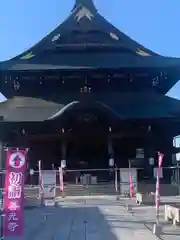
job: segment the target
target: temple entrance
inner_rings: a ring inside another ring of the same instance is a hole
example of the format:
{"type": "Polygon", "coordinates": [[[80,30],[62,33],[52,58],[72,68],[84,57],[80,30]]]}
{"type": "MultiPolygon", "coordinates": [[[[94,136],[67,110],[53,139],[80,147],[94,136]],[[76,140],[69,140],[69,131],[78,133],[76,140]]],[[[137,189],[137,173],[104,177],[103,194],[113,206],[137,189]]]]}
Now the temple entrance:
{"type": "Polygon", "coordinates": [[[100,136],[94,135],[96,136],[85,135],[87,136],[78,136],[75,138],[68,141],[67,148],[67,160],[68,168],[73,169],[93,169],[104,168],[108,168],[108,155],[107,140],[104,136],[100,136]]]}
{"type": "Polygon", "coordinates": [[[89,103],[75,102],[64,111],[61,117],[61,112],[57,115],[48,123],[53,132],[49,135],[42,134],[42,135],[31,141],[31,147],[34,153],[36,159],[42,159],[43,163],[43,168],[51,168],[52,163],[57,169],[61,164],[61,160],[66,160],[67,169],[71,170],[76,169],[109,169],[109,155],[112,155],[112,146],[110,147],[109,141],[111,137],[109,128],[112,127],[116,117],[107,107],[100,103],[93,102],[89,103]]]}

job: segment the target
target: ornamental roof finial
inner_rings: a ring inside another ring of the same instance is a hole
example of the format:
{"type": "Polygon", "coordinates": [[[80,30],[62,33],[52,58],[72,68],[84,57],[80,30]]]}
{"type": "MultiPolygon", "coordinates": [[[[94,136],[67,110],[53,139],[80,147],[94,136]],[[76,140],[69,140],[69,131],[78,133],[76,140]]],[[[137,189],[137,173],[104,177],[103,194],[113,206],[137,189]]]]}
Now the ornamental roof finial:
{"type": "Polygon", "coordinates": [[[83,6],[87,8],[88,8],[88,10],[92,12],[97,11],[97,10],[93,2],[93,0],[75,0],[75,4],[72,11],[73,11],[79,6],[83,6]]]}

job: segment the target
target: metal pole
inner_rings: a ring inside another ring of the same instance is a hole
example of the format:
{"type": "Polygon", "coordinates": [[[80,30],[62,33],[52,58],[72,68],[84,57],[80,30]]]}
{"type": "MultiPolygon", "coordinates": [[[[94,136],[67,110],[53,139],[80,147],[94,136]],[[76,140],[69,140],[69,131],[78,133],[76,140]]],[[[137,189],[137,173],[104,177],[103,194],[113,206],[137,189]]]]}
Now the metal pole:
{"type": "Polygon", "coordinates": [[[115,186],[116,196],[116,200],[119,200],[119,196],[118,185],[118,169],[116,163],[115,166],[115,186]]]}
{"type": "Polygon", "coordinates": [[[177,163],[177,164],[177,179],[178,191],[179,195],[180,193],[180,175],[179,168],[180,170],[179,163],[177,163]]]}
{"type": "Polygon", "coordinates": [[[158,153],[158,166],[157,173],[156,188],[156,224],[159,225],[159,216],[160,200],[160,176],[161,178],[160,174],[161,176],[162,163],[164,155],[165,154],[158,153]]]}
{"type": "Polygon", "coordinates": [[[118,189],[117,176],[117,166],[115,164],[115,187],[116,195],[118,193],[118,189]]]}
{"type": "Polygon", "coordinates": [[[0,220],[1,222],[0,229],[1,227],[0,232],[0,239],[4,239],[4,198],[3,194],[4,196],[3,187],[4,187],[3,184],[3,174],[5,173],[1,172],[0,175],[1,173],[0,179],[1,195],[1,209],[0,220]]]}
{"type": "Polygon", "coordinates": [[[160,188],[160,166],[158,166],[157,172],[156,187],[156,224],[159,225],[159,211],[160,197],[160,192],[159,194],[160,188]]]}
{"type": "Polygon", "coordinates": [[[156,224],[159,225],[159,206],[160,202],[159,189],[159,177],[160,173],[159,175],[159,170],[158,168],[158,173],[156,187],[156,224]]]}
{"type": "Polygon", "coordinates": [[[131,166],[131,162],[132,161],[128,160],[129,164],[129,194],[130,200],[132,200],[133,194],[132,183],[132,179],[131,166]]]}
{"type": "Polygon", "coordinates": [[[4,153],[6,153],[8,150],[8,148],[6,148],[2,147],[0,151],[0,156],[1,154],[0,159],[1,157],[0,162],[0,182],[1,194],[0,198],[1,204],[0,221],[1,221],[0,228],[0,238],[1,240],[4,239],[4,182],[6,171],[3,171],[3,167],[4,167],[2,164],[4,153]]]}

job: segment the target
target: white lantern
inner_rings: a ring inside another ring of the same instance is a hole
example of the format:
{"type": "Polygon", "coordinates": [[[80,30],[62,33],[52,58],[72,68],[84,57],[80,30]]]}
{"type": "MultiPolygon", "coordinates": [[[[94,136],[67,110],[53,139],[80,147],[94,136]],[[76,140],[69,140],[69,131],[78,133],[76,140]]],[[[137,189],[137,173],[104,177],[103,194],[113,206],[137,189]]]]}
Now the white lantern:
{"type": "Polygon", "coordinates": [[[115,159],[111,158],[109,160],[109,165],[110,167],[114,167],[114,160],[115,159]]]}
{"type": "Polygon", "coordinates": [[[61,168],[66,168],[66,160],[61,160],[61,168]]]}
{"type": "Polygon", "coordinates": [[[30,175],[34,175],[34,169],[30,169],[30,175]]]}

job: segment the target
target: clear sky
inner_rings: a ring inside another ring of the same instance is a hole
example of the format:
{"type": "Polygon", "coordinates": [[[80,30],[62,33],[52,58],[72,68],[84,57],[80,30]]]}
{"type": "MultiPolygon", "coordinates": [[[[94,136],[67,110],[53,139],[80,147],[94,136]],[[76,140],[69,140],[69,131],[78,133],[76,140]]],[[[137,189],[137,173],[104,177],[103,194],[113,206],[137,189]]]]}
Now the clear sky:
{"type": "MultiPolygon", "coordinates": [[[[162,55],[180,57],[180,31],[179,27],[180,17],[180,0],[98,0],[94,0],[99,12],[118,28],[146,47],[162,55]]],[[[0,41],[0,60],[6,60],[24,51],[36,43],[64,20],[69,15],[75,0],[1,0],[0,5],[0,30],[1,34],[0,41]]],[[[168,95],[180,99],[180,81],[170,92],[168,95]]]]}

